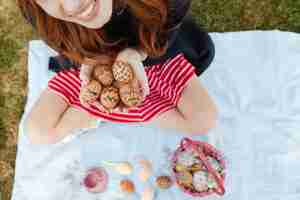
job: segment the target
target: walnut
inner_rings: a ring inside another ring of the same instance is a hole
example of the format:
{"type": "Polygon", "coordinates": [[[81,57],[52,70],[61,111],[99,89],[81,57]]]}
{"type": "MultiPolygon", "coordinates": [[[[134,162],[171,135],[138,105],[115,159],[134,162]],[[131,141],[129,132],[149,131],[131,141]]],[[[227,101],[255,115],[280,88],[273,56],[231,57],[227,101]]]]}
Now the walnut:
{"type": "Polygon", "coordinates": [[[134,73],[130,64],[122,61],[116,61],[113,66],[112,69],[114,78],[119,82],[123,83],[125,84],[130,82],[134,77],[134,73]]]}
{"type": "Polygon", "coordinates": [[[112,109],[116,107],[120,101],[119,92],[117,88],[113,87],[106,87],[108,88],[104,88],[102,94],[101,92],[100,100],[101,104],[106,108],[108,109],[112,109]]]}
{"type": "Polygon", "coordinates": [[[80,91],[80,97],[79,97],[81,102],[84,103],[92,103],[96,101],[99,97],[102,90],[102,85],[96,81],[95,80],[91,80],[87,85],[82,87],[80,91]]]}
{"type": "Polygon", "coordinates": [[[114,79],[111,67],[108,65],[99,65],[95,66],[93,74],[94,78],[105,86],[110,86],[113,82],[114,79]]]}

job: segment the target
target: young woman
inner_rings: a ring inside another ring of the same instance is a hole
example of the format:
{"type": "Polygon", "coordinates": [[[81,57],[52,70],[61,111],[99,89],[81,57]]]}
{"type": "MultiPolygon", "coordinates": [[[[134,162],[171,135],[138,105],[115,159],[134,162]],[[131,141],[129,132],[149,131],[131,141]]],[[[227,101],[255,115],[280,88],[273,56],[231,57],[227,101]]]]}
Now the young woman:
{"type": "Polygon", "coordinates": [[[56,143],[62,139],[74,129],[95,127],[99,120],[127,123],[140,123],[168,129],[175,129],[184,133],[202,134],[207,133],[209,129],[215,126],[217,112],[214,104],[206,91],[197,78],[209,65],[214,56],[213,44],[207,33],[201,31],[187,15],[192,0],[18,0],[22,12],[35,28],[45,42],[58,52],[61,56],[51,58],[49,68],[57,72],[55,77],[49,81],[48,87],[41,95],[28,116],[25,124],[29,138],[32,143],[56,143]],[[119,60],[130,63],[140,86],[145,99],[140,106],[126,110],[119,108],[114,110],[107,114],[99,104],[87,105],[80,101],[79,96],[80,87],[89,82],[93,66],[97,63],[114,62],[119,60]]]}

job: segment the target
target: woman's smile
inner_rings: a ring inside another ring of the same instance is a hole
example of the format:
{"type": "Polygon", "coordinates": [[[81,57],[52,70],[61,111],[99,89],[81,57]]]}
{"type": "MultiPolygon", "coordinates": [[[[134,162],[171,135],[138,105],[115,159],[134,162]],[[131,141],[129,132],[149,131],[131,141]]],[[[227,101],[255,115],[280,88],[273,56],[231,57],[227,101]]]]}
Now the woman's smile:
{"type": "Polygon", "coordinates": [[[62,4],[63,10],[64,13],[69,17],[73,17],[78,19],[79,20],[84,21],[88,21],[92,20],[96,17],[98,16],[100,9],[100,0],[86,0],[85,2],[81,1],[76,5],[76,2],[68,2],[73,0],[71,0],[67,1],[64,1],[64,4],[62,4]]]}
{"type": "Polygon", "coordinates": [[[38,5],[49,15],[58,19],[68,21],[79,24],[88,28],[97,29],[103,27],[110,19],[112,14],[113,4],[113,0],[35,0],[38,5]]]}

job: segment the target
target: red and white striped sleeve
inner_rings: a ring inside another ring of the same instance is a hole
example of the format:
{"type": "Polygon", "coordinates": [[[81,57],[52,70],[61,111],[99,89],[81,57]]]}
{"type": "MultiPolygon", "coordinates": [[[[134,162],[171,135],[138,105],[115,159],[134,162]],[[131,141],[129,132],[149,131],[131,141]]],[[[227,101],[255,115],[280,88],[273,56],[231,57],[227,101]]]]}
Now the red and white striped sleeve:
{"type": "Polygon", "coordinates": [[[56,74],[48,83],[48,88],[53,92],[60,96],[70,105],[74,103],[79,101],[79,96],[81,84],[78,74],[79,73],[75,70],[65,70],[56,74]]]}
{"type": "Polygon", "coordinates": [[[174,102],[174,105],[177,105],[183,91],[189,82],[193,77],[195,75],[196,75],[195,71],[196,69],[184,56],[180,63],[177,67],[178,67],[177,71],[176,76],[173,81],[174,84],[172,90],[173,88],[173,97],[172,102],[174,102]]]}

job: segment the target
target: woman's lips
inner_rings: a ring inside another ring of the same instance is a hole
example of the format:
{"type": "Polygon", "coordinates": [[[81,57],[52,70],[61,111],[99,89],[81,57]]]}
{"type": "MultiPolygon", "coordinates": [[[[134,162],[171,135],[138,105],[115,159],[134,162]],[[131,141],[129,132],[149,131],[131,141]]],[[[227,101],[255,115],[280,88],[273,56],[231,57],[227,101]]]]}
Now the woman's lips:
{"type": "Polygon", "coordinates": [[[77,8],[70,9],[70,7],[74,6],[75,5],[70,5],[70,3],[69,2],[65,2],[62,7],[63,9],[63,13],[68,16],[71,17],[75,16],[81,13],[87,9],[92,4],[91,2],[95,0],[85,0],[83,4],[83,1],[80,1],[80,3],[77,7],[77,8]]]}

